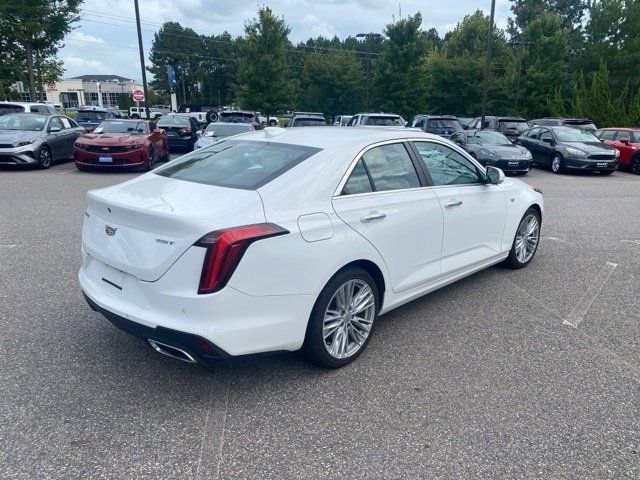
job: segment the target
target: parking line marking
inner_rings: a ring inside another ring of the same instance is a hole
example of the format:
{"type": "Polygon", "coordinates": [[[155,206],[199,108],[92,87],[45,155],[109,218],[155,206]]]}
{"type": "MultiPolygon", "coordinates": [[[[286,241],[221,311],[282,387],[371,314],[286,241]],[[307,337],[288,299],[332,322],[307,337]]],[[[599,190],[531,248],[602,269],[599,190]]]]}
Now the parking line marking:
{"type": "Polygon", "coordinates": [[[78,171],[75,169],[70,169],[62,172],[58,172],[59,175],[69,174],[78,171]]]}
{"type": "Polygon", "coordinates": [[[563,239],[551,236],[547,236],[549,237],[543,237],[545,238],[559,243],[564,244],[569,246],[578,247],[578,245],[574,243],[564,240],[563,239]]]}
{"type": "Polygon", "coordinates": [[[606,283],[617,266],[617,263],[607,262],[601,270],[593,282],[586,291],[569,315],[563,322],[564,325],[569,325],[575,328],[579,326],[590,307],[597,296],[606,283]]]}
{"type": "Polygon", "coordinates": [[[17,246],[17,244],[0,244],[0,248],[9,248],[7,249],[13,248],[17,246]]]}

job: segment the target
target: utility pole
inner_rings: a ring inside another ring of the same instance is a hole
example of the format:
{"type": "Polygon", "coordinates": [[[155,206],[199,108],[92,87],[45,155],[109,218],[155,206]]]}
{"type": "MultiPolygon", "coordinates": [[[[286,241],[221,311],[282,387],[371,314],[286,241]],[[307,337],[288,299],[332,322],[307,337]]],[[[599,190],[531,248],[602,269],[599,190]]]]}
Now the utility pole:
{"type": "MultiPolygon", "coordinates": [[[[365,109],[368,113],[369,109],[370,82],[371,71],[370,60],[371,54],[370,49],[367,49],[366,56],[366,76],[367,80],[366,85],[365,105],[365,109]]],[[[378,33],[369,32],[371,33],[360,33],[356,35],[356,38],[365,38],[365,42],[366,41],[372,38],[380,38],[382,35],[378,33]]]]}
{"type": "Polygon", "coordinates": [[[521,71],[524,54],[525,45],[529,45],[533,42],[518,41],[514,41],[510,43],[513,45],[517,45],[521,46],[519,54],[517,75],[516,90],[515,105],[514,109],[517,115],[519,114],[518,109],[519,96],[521,76],[521,71]]]}
{"type": "Polygon", "coordinates": [[[138,0],[134,0],[135,11],[138,41],[140,61],[141,68],[142,74],[143,90],[144,94],[144,102],[146,114],[146,118],[149,120],[151,119],[148,101],[148,91],[146,77],[146,72],[143,47],[141,30],[139,9],[138,0]]]}
{"type": "Polygon", "coordinates": [[[492,52],[495,6],[495,0],[491,0],[491,9],[487,45],[487,52],[485,60],[483,84],[482,103],[481,129],[484,129],[487,106],[488,90],[488,85],[492,52]]]}

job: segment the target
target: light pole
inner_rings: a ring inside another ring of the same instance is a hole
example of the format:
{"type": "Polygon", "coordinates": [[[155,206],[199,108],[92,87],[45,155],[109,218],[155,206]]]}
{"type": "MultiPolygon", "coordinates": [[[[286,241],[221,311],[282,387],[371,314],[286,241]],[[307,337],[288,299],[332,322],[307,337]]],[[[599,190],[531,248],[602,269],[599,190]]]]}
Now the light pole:
{"type": "Polygon", "coordinates": [[[149,120],[151,119],[148,102],[148,91],[146,77],[146,73],[143,47],[141,30],[140,21],[140,16],[139,11],[138,0],[134,0],[137,30],[138,41],[140,61],[142,76],[144,97],[144,101],[146,114],[146,118],[149,120]]]}
{"type": "Polygon", "coordinates": [[[518,107],[520,86],[521,76],[521,70],[524,54],[524,49],[526,45],[531,45],[533,42],[518,41],[514,41],[509,43],[512,45],[518,45],[521,47],[520,49],[518,61],[517,79],[516,86],[516,90],[515,105],[514,109],[516,114],[518,114],[518,107]]]}
{"type": "MultiPolygon", "coordinates": [[[[367,81],[366,88],[365,105],[365,109],[368,113],[369,109],[369,105],[370,83],[370,52],[367,48],[366,57],[367,61],[366,64],[366,75],[367,81]]],[[[373,38],[377,39],[381,37],[382,35],[378,33],[368,32],[370,33],[360,33],[356,35],[356,38],[365,38],[366,41],[373,38]]]]}
{"type": "Polygon", "coordinates": [[[485,60],[483,84],[482,105],[481,125],[481,129],[484,129],[487,106],[488,88],[492,50],[494,24],[495,8],[495,0],[491,0],[491,7],[490,20],[488,32],[487,48],[487,52],[485,60]]]}

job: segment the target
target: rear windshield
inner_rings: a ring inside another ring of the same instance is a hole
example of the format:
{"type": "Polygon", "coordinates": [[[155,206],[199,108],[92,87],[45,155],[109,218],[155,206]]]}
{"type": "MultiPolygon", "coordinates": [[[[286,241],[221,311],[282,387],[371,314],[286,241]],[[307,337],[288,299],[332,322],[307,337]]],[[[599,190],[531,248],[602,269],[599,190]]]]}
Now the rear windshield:
{"type": "Polygon", "coordinates": [[[166,116],[160,118],[157,122],[157,127],[169,127],[173,126],[186,127],[190,127],[190,122],[189,117],[171,116],[166,116]]]}
{"type": "Polygon", "coordinates": [[[444,128],[456,130],[462,130],[462,127],[460,123],[457,119],[446,119],[429,119],[428,124],[431,128],[444,128]]]}
{"type": "Polygon", "coordinates": [[[99,122],[106,118],[107,114],[106,112],[86,111],[78,111],[75,118],[79,122],[99,122]]]}
{"type": "Polygon", "coordinates": [[[219,119],[225,122],[236,123],[252,123],[254,120],[254,115],[249,113],[229,112],[223,112],[219,114],[219,119]]]}
{"type": "Polygon", "coordinates": [[[529,127],[526,121],[510,120],[498,120],[499,129],[504,130],[515,130],[519,132],[524,132],[529,127]]]}
{"type": "Polygon", "coordinates": [[[10,113],[14,113],[25,112],[24,107],[18,105],[14,105],[0,104],[0,116],[10,113]]]}
{"type": "Polygon", "coordinates": [[[157,175],[193,182],[232,188],[251,189],[257,189],[278,177],[288,170],[320,151],[320,149],[296,145],[257,141],[223,140],[205,149],[197,150],[154,171],[157,175]]]}
{"type": "Polygon", "coordinates": [[[292,126],[297,126],[295,127],[304,126],[321,126],[326,125],[326,121],[322,118],[300,118],[298,119],[294,119],[293,122],[292,126]]]}
{"type": "Polygon", "coordinates": [[[404,126],[404,123],[400,117],[394,116],[368,116],[365,121],[363,125],[382,126],[404,126]]]}
{"type": "Polygon", "coordinates": [[[204,135],[206,137],[225,137],[239,134],[254,130],[251,125],[245,125],[241,124],[235,125],[228,125],[212,123],[205,129],[204,135]]]}

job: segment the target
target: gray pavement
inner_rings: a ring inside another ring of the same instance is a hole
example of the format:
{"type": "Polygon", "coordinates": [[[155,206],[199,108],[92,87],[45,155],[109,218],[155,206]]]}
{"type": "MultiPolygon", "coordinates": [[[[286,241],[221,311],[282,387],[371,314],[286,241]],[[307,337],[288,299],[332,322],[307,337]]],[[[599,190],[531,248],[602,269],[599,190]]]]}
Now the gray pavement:
{"type": "Polygon", "coordinates": [[[231,362],[208,370],[161,357],[142,343],[116,329],[84,303],[76,281],[85,191],[132,178],[130,173],[80,173],[68,162],[45,171],[1,169],[0,181],[0,479],[282,479],[551,478],[640,478],[640,178],[620,171],[607,178],[594,175],[556,175],[534,169],[524,180],[543,189],[547,207],[540,250],[530,267],[516,272],[496,266],[409,304],[382,317],[370,345],[357,362],[341,370],[327,371],[308,365],[295,354],[231,362]],[[580,317],[577,329],[563,322],[580,317]]]}

